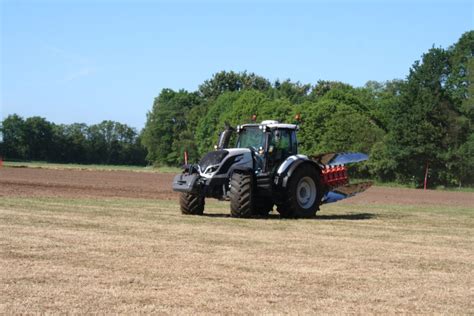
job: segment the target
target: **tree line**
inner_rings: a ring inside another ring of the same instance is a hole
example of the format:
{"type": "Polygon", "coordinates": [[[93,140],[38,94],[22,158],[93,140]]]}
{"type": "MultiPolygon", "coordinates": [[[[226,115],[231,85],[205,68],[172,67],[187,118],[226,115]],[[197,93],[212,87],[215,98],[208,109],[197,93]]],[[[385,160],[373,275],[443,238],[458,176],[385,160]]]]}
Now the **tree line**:
{"type": "Polygon", "coordinates": [[[304,84],[288,80],[271,82],[267,79],[252,73],[220,72],[200,85],[197,91],[163,89],[155,99],[142,134],[142,141],[147,150],[147,160],[158,164],[177,165],[183,163],[183,152],[187,151],[191,161],[195,161],[206,152],[211,150],[226,122],[235,125],[249,122],[252,115],[257,115],[258,120],[273,119],[291,123],[297,113],[302,117],[299,134],[300,152],[310,154],[344,151],[360,151],[370,154],[370,160],[358,170],[361,175],[376,178],[382,181],[394,181],[421,186],[427,168],[431,184],[453,186],[470,185],[474,184],[474,30],[462,35],[458,42],[447,48],[433,47],[411,66],[406,79],[383,82],[368,81],[364,87],[355,87],[341,82],[319,81],[314,84],[304,84]]]}
{"type": "Polygon", "coordinates": [[[136,130],[124,124],[112,121],[106,121],[89,126],[83,123],[65,124],[55,124],[39,116],[30,117],[25,119],[14,114],[6,117],[2,122],[0,128],[2,139],[0,146],[0,154],[4,159],[66,163],[101,164],[140,165],[146,164],[146,150],[141,144],[140,136],[136,130]]]}

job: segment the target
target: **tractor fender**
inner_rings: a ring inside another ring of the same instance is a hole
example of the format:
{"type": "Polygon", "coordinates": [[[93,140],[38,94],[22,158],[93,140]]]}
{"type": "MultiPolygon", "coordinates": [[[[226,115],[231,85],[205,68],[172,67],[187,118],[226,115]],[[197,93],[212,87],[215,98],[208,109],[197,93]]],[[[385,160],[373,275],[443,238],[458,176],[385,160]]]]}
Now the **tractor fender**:
{"type": "Polygon", "coordinates": [[[294,155],[287,158],[280,166],[277,171],[275,178],[275,185],[280,188],[286,188],[289,179],[293,173],[300,165],[305,164],[309,164],[319,171],[320,167],[316,162],[310,159],[304,155],[294,155]]]}

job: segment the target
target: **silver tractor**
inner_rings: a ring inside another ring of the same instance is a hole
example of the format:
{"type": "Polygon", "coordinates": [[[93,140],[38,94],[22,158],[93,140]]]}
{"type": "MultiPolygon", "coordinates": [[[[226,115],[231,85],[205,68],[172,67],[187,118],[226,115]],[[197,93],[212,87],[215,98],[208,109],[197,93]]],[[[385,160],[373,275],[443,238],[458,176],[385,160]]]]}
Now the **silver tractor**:
{"type": "Polygon", "coordinates": [[[309,157],[298,153],[297,131],[298,125],[281,123],[271,120],[256,123],[239,125],[235,129],[227,125],[221,134],[215,150],[208,153],[196,164],[185,165],[183,173],[174,177],[173,190],[180,192],[180,209],[183,214],[202,215],[205,207],[205,198],[213,198],[230,201],[230,214],[235,217],[267,216],[275,206],[281,217],[314,217],[322,203],[328,203],[343,199],[363,191],[369,187],[372,183],[349,184],[345,164],[366,160],[369,156],[359,153],[332,153],[309,157]],[[236,146],[229,149],[229,143],[234,133],[236,133],[236,146]]]}

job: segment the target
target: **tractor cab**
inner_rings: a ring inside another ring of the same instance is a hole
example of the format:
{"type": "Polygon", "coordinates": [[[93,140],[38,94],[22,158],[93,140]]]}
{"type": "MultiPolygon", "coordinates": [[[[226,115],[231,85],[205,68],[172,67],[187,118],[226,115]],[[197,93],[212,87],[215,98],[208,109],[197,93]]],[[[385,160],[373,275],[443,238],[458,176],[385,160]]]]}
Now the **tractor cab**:
{"type": "Polygon", "coordinates": [[[281,164],[286,158],[297,154],[297,143],[296,132],[299,126],[292,124],[283,124],[273,120],[271,121],[264,121],[259,124],[248,124],[237,126],[237,132],[238,136],[236,144],[236,148],[248,148],[252,150],[257,159],[261,161],[262,171],[266,172],[270,171],[281,164]]]}

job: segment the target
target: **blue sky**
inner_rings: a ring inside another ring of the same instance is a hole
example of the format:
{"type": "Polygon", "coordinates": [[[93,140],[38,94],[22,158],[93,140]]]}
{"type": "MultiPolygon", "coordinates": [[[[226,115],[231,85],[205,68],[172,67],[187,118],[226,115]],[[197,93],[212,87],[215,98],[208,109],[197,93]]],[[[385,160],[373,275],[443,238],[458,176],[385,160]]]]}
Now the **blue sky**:
{"type": "Polygon", "coordinates": [[[250,71],[272,80],[289,78],[304,83],[315,83],[318,79],[337,80],[360,86],[369,80],[382,81],[406,77],[411,64],[433,45],[447,47],[457,41],[461,34],[474,28],[474,6],[472,1],[265,1],[114,1],[110,0],[86,1],[34,1],[0,0],[1,24],[1,117],[16,113],[25,117],[38,115],[56,123],[84,122],[90,124],[109,119],[128,124],[139,129],[143,127],[154,98],[164,88],[196,90],[199,84],[221,70],[250,71]]]}

